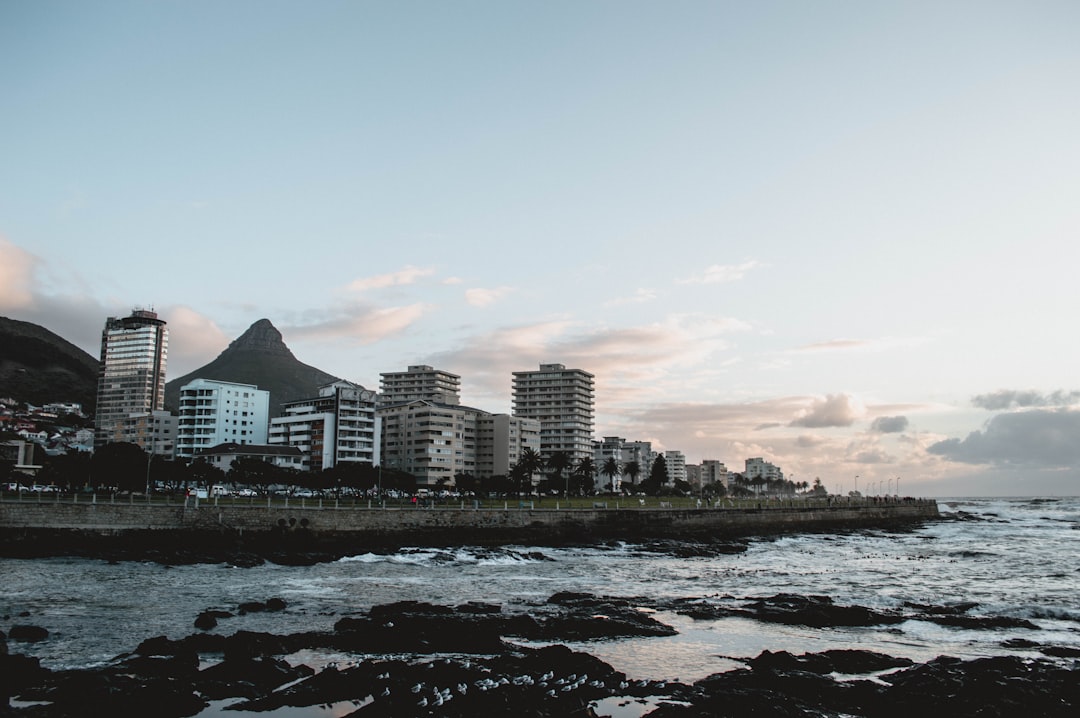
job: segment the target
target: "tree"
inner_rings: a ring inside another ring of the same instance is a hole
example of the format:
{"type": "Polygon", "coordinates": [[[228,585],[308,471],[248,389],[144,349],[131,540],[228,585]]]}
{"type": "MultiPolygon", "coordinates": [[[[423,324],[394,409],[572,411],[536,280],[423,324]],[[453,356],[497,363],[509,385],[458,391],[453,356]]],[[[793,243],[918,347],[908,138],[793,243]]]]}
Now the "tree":
{"type": "Polygon", "coordinates": [[[641,487],[647,495],[654,496],[659,495],[660,491],[665,487],[668,481],[668,475],[666,465],[666,461],[663,454],[659,454],[652,463],[649,478],[643,481],[641,487]]]}
{"type": "MultiPolygon", "coordinates": [[[[194,483],[197,486],[204,486],[209,487],[221,482],[225,479],[226,475],[222,469],[211,464],[205,458],[199,458],[192,461],[187,468],[186,477],[186,481],[194,483]]],[[[230,480],[234,483],[240,483],[234,473],[230,470],[230,480]]],[[[243,459],[237,459],[238,462],[243,459]]]]}
{"type": "Polygon", "coordinates": [[[125,442],[113,442],[104,445],[95,451],[91,461],[91,481],[94,486],[110,487],[120,491],[141,491],[145,489],[148,469],[148,454],[136,444],[125,442]]]}
{"type": "Polygon", "coordinates": [[[552,473],[551,479],[556,481],[557,484],[562,484],[561,488],[568,493],[568,481],[564,485],[561,480],[569,469],[573,467],[573,462],[569,454],[564,451],[556,451],[548,458],[546,463],[548,468],[552,473]]]}
{"type": "Polygon", "coordinates": [[[575,480],[574,492],[580,495],[593,492],[595,488],[595,477],[597,473],[597,469],[593,458],[589,456],[585,456],[580,459],[575,466],[573,472],[573,477],[575,480]]]}
{"type": "Polygon", "coordinates": [[[621,474],[621,468],[618,461],[611,455],[604,463],[601,469],[601,473],[608,477],[608,483],[606,488],[610,492],[614,492],[614,478],[621,474]]]}
{"type": "MultiPolygon", "coordinates": [[[[56,485],[66,489],[73,489],[82,485],[87,481],[91,470],[91,454],[77,451],[69,451],[64,454],[53,456],[47,456],[43,463],[43,467],[36,477],[37,483],[56,485]]],[[[0,479],[8,479],[3,474],[3,469],[14,465],[6,462],[0,462],[0,479]]]]}
{"type": "Polygon", "coordinates": [[[534,449],[530,447],[526,447],[522,452],[517,464],[525,475],[529,484],[530,494],[532,489],[533,477],[543,471],[545,464],[543,457],[534,449]]]}
{"type": "Polygon", "coordinates": [[[531,476],[526,465],[520,461],[511,466],[509,478],[513,486],[517,491],[519,498],[524,492],[524,487],[527,482],[531,486],[531,476]]]}
{"type": "Polygon", "coordinates": [[[623,473],[629,478],[631,486],[637,484],[637,478],[641,472],[640,464],[636,461],[629,461],[623,467],[623,473]]]}

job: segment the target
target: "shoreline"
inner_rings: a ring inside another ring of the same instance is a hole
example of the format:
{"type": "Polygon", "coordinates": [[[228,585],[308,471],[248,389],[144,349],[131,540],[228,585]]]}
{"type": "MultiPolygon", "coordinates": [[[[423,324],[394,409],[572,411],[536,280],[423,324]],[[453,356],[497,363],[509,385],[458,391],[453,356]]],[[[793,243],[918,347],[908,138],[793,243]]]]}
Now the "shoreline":
{"type": "Polygon", "coordinates": [[[935,500],[918,500],[847,505],[764,505],[760,508],[608,508],[599,504],[590,509],[511,507],[508,501],[503,508],[372,508],[330,505],[222,505],[212,501],[185,505],[57,501],[0,501],[0,556],[30,558],[70,555],[186,563],[232,561],[241,564],[267,560],[278,563],[314,563],[353,554],[415,546],[575,545],[622,541],[669,541],[704,542],[715,548],[749,538],[797,533],[878,529],[902,529],[941,519],[935,500]]]}

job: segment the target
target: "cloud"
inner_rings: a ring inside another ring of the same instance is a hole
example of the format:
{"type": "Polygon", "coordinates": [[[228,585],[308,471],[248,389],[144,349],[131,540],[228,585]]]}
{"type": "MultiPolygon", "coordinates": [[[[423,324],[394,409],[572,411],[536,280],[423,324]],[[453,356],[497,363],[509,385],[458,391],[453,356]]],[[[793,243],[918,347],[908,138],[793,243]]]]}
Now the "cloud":
{"type": "Polygon", "coordinates": [[[643,288],[639,288],[632,296],[613,299],[604,303],[604,307],[615,307],[629,305],[646,303],[657,299],[657,294],[655,290],[643,288]]]}
{"type": "Polygon", "coordinates": [[[169,351],[167,373],[170,378],[180,377],[206,364],[223,351],[231,341],[219,327],[209,318],[186,306],[179,305],[167,308],[159,313],[159,317],[166,320],[169,334],[169,351]]]}
{"type": "Polygon", "coordinates": [[[862,406],[854,399],[847,394],[828,395],[825,399],[816,399],[810,408],[801,410],[796,418],[790,422],[790,426],[812,428],[837,427],[844,427],[851,426],[863,413],[862,406]]]}
{"type": "Polygon", "coordinates": [[[680,284],[708,284],[732,282],[740,280],[751,270],[763,266],[759,261],[751,260],[738,265],[712,265],[703,270],[700,274],[676,281],[680,284]]]}
{"type": "Polygon", "coordinates": [[[989,394],[976,395],[972,400],[974,406],[989,410],[1004,410],[1016,408],[1047,407],[1066,407],[1076,405],[1080,400],[1080,391],[1071,391],[1067,392],[1059,390],[1046,395],[1033,390],[1000,390],[989,394]]]}
{"type": "Polygon", "coordinates": [[[7,313],[33,305],[33,278],[40,261],[36,256],[0,237],[0,311],[7,313]]]}
{"type": "Polygon", "coordinates": [[[514,290],[510,287],[500,287],[493,289],[476,288],[466,290],[465,294],[465,298],[468,304],[477,307],[485,307],[497,301],[514,290]]]}
{"type": "Polygon", "coordinates": [[[951,461],[970,464],[987,464],[999,466],[1045,468],[1073,468],[1080,464],[1080,411],[1065,409],[1037,409],[1028,411],[1000,414],[989,420],[982,430],[972,432],[964,439],[949,439],[932,444],[927,450],[931,454],[943,457],[951,461]]]}
{"type": "Polygon", "coordinates": [[[909,424],[907,417],[903,416],[886,416],[875,418],[871,425],[871,431],[878,433],[900,433],[904,431],[908,428],[909,424]]]}
{"type": "Polygon", "coordinates": [[[301,340],[316,341],[346,340],[362,344],[371,344],[403,332],[432,309],[433,305],[422,303],[416,303],[406,306],[381,308],[361,307],[352,307],[345,316],[334,316],[314,323],[289,326],[282,329],[282,333],[301,340]]]}
{"type": "Polygon", "coordinates": [[[388,287],[413,284],[420,278],[434,274],[435,270],[431,268],[421,268],[408,265],[399,271],[370,277],[359,278],[348,284],[348,290],[355,292],[362,292],[374,289],[380,289],[388,287]]]}
{"type": "Polygon", "coordinates": [[[868,348],[872,346],[872,342],[865,340],[841,339],[815,343],[798,347],[793,351],[798,352],[826,352],[843,351],[868,348]]]}
{"type": "MultiPolygon", "coordinates": [[[[487,333],[465,337],[458,348],[432,354],[426,361],[469,378],[481,394],[508,399],[510,385],[508,379],[514,371],[535,369],[542,363],[561,363],[570,368],[579,368],[596,375],[597,396],[614,405],[624,398],[640,403],[648,392],[663,393],[663,381],[671,375],[684,385],[689,380],[686,368],[706,366],[710,359],[727,348],[726,335],[749,329],[747,324],[736,319],[698,314],[671,315],[660,322],[633,327],[587,329],[578,322],[557,318],[526,325],[503,327],[487,333]],[[624,390],[619,387],[647,387],[624,390]]],[[[471,391],[463,385],[463,395],[471,391]]]]}

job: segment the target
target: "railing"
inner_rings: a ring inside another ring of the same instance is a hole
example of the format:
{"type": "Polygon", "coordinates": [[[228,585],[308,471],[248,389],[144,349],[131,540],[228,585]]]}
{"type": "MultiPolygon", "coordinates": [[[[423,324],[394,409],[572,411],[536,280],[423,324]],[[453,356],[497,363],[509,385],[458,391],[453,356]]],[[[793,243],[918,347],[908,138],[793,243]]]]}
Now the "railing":
{"type": "Polygon", "coordinates": [[[294,507],[308,509],[394,510],[456,510],[479,509],[547,511],[667,510],[734,511],[805,510],[909,506],[936,503],[934,499],[903,497],[750,497],[711,499],[691,497],[573,497],[569,499],[557,497],[439,498],[400,498],[357,496],[233,496],[221,495],[205,497],[153,493],[101,492],[5,491],[0,494],[0,503],[65,504],[126,504],[130,505],[252,507],[294,507]]]}

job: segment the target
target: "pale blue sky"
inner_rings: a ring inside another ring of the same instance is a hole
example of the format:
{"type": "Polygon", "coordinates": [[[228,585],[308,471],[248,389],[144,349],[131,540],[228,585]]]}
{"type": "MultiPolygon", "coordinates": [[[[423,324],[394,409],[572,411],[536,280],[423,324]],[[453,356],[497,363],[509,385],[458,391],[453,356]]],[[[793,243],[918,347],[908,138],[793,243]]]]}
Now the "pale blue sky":
{"type": "Polygon", "coordinates": [[[926,493],[1079,493],[1080,483],[1075,269],[1080,263],[1080,4],[1073,2],[68,2],[3,0],[0,17],[0,314],[45,325],[94,353],[103,318],[152,304],[171,325],[170,377],[206,363],[258,318],[270,318],[301,361],[376,389],[379,373],[426,362],[463,375],[463,401],[490,411],[509,411],[510,372],[556,361],[597,374],[597,435],[619,435],[741,468],[745,457],[765,456],[801,480],[820,476],[829,488],[897,477],[926,493]]]}

